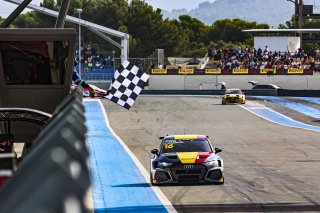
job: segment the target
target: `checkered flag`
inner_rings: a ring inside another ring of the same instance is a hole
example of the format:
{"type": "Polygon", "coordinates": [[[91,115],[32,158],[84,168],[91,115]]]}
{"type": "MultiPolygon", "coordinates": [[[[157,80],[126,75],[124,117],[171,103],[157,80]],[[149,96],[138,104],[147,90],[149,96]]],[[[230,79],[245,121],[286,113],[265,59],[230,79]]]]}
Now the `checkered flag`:
{"type": "Polygon", "coordinates": [[[115,72],[113,80],[107,95],[104,97],[110,100],[127,109],[129,109],[133,105],[135,100],[138,96],[144,87],[149,77],[149,76],[136,66],[125,60],[120,67],[115,72]]]}

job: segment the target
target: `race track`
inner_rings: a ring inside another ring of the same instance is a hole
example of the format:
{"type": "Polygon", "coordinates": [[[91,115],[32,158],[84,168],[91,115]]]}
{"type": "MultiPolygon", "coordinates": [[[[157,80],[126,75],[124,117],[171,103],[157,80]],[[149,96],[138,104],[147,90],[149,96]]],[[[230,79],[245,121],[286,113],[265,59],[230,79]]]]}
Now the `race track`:
{"type": "Polygon", "coordinates": [[[149,163],[150,149],[159,148],[158,137],[168,134],[204,134],[209,136],[213,145],[222,148],[223,152],[218,154],[224,159],[225,169],[225,185],[164,186],[160,188],[178,212],[320,212],[320,132],[282,126],[265,120],[236,105],[230,105],[224,106],[220,104],[221,100],[213,97],[145,96],[140,96],[133,107],[128,111],[107,100],[102,100],[111,126],[116,133],[124,142],[147,170],[149,172],[149,163]]]}

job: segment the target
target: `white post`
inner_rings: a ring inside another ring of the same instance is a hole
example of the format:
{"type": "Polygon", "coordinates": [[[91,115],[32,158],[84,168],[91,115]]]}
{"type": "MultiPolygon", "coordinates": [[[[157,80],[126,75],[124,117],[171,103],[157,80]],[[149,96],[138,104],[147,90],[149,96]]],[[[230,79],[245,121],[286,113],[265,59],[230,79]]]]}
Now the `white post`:
{"type": "Polygon", "coordinates": [[[184,90],[186,90],[186,67],[184,70],[184,90]]]}
{"type": "Polygon", "coordinates": [[[79,17],[79,31],[78,40],[79,38],[78,44],[79,42],[78,47],[79,45],[78,50],[78,66],[79,76],[81,80],[81,26],[80,22],[81,18],[82,9],[76,9],[77,13],[78,11],[79,17]]]}
{"type": "Polygon", "coordinates": [[[115,51],[112,51],[113,57],[113,66],[115,72],[115,58],[114,57],[115,51]]]}

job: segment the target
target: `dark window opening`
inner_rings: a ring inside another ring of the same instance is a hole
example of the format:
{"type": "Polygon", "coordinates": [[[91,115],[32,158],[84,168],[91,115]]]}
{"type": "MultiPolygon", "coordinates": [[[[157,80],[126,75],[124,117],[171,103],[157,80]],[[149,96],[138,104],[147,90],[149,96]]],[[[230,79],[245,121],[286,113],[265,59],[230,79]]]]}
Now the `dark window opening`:
{"type": "Polygon", "coordinates": [[[4,41],[0,43],[0,49],[2,58],[4,75],[6,84],[23,85],[50,85],[55,84],[60,85],[64,84],[66,69],[69,46],[69,42],[61,41],[45,42],[47,41],[4,41]]]}

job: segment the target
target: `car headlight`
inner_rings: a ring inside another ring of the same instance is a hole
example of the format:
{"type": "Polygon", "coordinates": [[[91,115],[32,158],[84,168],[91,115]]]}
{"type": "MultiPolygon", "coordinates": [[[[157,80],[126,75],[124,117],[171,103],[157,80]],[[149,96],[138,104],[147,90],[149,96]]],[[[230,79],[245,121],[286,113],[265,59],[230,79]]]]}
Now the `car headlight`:
{"type": "Polygon", "coordinates": [[[172,163],[162,162],[158,162],[158,166],[164,168],[164,167],[168,167],[172,166],[172,163]]]}
{"type": "Polygon", "coordinates": [[[214,167],[220,167],[221,166],[221,162],[220,164],[218,160],[211,160],[213,161],[205,162],[204,165],[214,167]]]}

